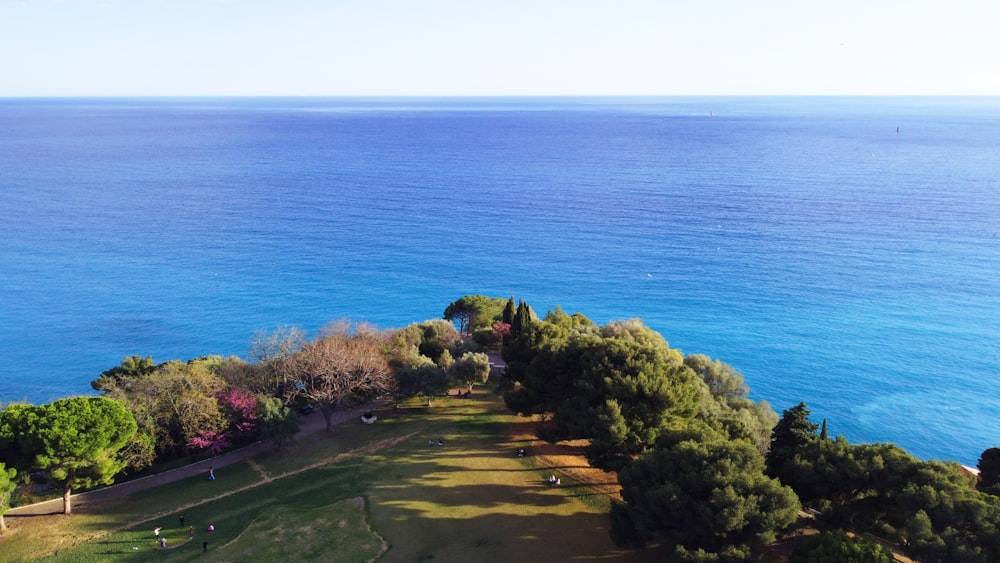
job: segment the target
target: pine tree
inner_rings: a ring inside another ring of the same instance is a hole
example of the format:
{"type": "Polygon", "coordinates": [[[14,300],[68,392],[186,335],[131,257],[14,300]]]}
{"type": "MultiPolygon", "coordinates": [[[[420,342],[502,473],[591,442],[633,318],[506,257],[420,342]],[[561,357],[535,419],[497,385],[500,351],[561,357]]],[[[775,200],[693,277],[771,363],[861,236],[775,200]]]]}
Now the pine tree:
{"type": "Polygon", "coordinates": [[[771,446],[767,458],[768,475],[779,476],[782,468],[787,460],[791,460],[799,449],[809,442],[814,435],[819,426],[809,420],[810,412],[805,403],[801,402],[796,406],[784,411],[780,420],[772,431],[771,446]]]}

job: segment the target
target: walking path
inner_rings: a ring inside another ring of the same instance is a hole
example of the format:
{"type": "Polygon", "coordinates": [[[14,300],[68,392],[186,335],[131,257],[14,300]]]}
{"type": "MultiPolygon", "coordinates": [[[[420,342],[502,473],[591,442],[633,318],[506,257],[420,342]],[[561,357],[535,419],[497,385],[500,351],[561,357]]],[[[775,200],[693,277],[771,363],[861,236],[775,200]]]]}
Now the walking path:
{"type": "MultiPolygon", "coordinates": [[[[242,462],[256,455],[273,450],[275,446],[268,442],[258,442],[248,446],[205,460],[175,469],[103,488],[72,495],[71,500],[74,510],[86,505],[122,498],[130,494],[199,475],[207,475],[209,467],[219,468],[242,462]]],[[[4,517],[18,517],[63,513],[63,498],[59,498],[10,509],[5,513],[4,517]]],[[[348,410],[334,412],[331,418],[331,425],[336,425],[352,419],[359,419],[364,412],[376,410],[389,402],[389,398],[380,398],[373,402],[348,410]]],[[[325,421],[319,410],[300,418],[300,429],[296,437],[325,431],[326,427],[325,421]]]]}

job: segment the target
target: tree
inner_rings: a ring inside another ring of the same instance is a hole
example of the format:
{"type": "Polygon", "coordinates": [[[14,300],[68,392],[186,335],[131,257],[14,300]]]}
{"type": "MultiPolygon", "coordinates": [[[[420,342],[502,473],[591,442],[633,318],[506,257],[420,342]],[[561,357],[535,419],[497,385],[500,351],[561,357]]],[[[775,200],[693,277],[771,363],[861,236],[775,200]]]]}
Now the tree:
{"type": "Polygon", "coordinates": [[[9,405],[0,412],[0,459],[4,460],[8,465],[23,471],[31,468],[38,448],[31,433],[31,428],[38,416],[38,407],[24,403],[14,403],[9,405]]]}
{"type": "Polygon", "coordinates": [[[125,467],[126,462],[118,456],[119,452],[137,432],[137,425],[132,415],[121,402],[104,397],[78,397],[61,400],[39,407],[39,415],[32,426],[31,433],[40,446],[35,459],[35,466],[48,474],[51,479],[61,484],[63,492],[64,514],[71,514],[71,493],[74,488],[87,487],[112,483],[116,474],[125,467]]]}
{"type": "Polygon", "coordinates": [[[220,435],[226,430],[227,422],[217,398],[227,385],[217,373],[219,367],[227,364],[233,360],[216,356],[193,359],[188,362],[172,361],[160,364],[152,374],[138,379],[127,389],[113,389],[107,396],[124,401],[133,413],[142,431],[154,437],[158,451],[187,455],[191,447],[203,447],[206,440],[220,435]]]}
{"type": "Polygon", "coordinates": [[[304,400],[317,405],[324,417],[327,431],[332,429],[331,419],[333,412],[349,402],[361,398],[371,398],[394,389],[397,384],[392,371],[382,351],[382,338],[376,333],[352,333],[348,325],[336,332],[305,344],[302,349],[288,360],[283,372],[284,380],[283,384],[286,401],[291,403],[297,400],[304,400]]]}
{"type": "Polygon", "coordinates": [[[537,317],[534,312],[528,304],[522,300],[519,303],[511,323],[510,334],[512,338],[516,338],[526,330],[533,323],[537,321],[537,317]]]}
{"type": "Polygon", "coordinates": [[[818,425],[809,420],[810,412],[805,403],[800,403],[790,409],[784,411],[781,418],[773,429],[771,441],[771,447],[767,457],[768,474],[779,477],[785,463],[790,460],[808,443],[814,438],[818,425]]]}
{"type": "Polygon", "coordinates": [[[504,307],[502,312],[500,321],[505,324],[509,326],[513,324],[513,320],[516,313],[516,306],[515,301],[513,296],[510,296],[504,307]]]}
{"type": "Polygon", "coordinates": [[[450,321],[455,321],[459,323],[458,329],[461,334],[471,335],[476,329],[489,328],[496,319],[501,316],[507,301],[500,298],[492,298],[482,295],[467,295],[448,305],[444,312],[444,318],[450,321]]]}
{"type": "Polygon", "coordinates": [[[456,360],[447,373],[455,380],[467,386],[471,392],[473,384],[477,381],[484,383],[488,380],[490,369],[489,359],[487,355],[483,353],[467,353],[456,360]]]}
{"type": "Polygon", "coordinates": [[[300,327],[280,325],[273,331],[269,332],[262,329],[257,329],[250,340],[248,353],[250,360],[256,362],[254,371],[256,378],[249,386],[249,390],[259,393],[264,393],[273,395],[277,394],[281,386],[282,378],[278,370],[283,363],[301,349],[306,340],[306,334],[300,327]]]}
{"type": "Polygon", "coordinates": [[[108,391],[114,388],[123,387],[128,387],[133,381],[154,371],[155,365],[151,356],[143,357],[136,355],[123,358],[121,365],[102,372],[98,379],[91,382],[91,387],[97,391],[108,391]]]}
{"type": "Polygon", "coordinates": [[[5,523],[4,516],[9,507],[10,496],[16,487],[15,478],[18,472],[13,468],[8,469],[3,462],[0,462],[0,533],[5,532],[7,528],[5,523]]]}
{"type": "Polygon", "coordinates": [[[504,395],[507,406],[519,413],[552,413],[553,424],[543,430],[541,437],[551,441],[566,439],[591,439],[585,453],[592,466],[615,471],[635,456],[651,448],[664,435],[684,428],[697,413],[702,384],[693,372],[683,364],[683,357],[658,334],[636,320],[612,323],[599,329],[586,322],[563,315],[568,322],[537,321],[530,324],[505,348],[509,377],[521,386],[504,395]]]}
{"type": "Polygon", "coordinates": [[[800,538],[788,563],[893,563],[893,556],[889,549],[869,539],[835,530],[815,535],[800,538]]]}
{"type": "Polygon", "coordinates": [[[281,399],[273,397],[261,396],[257,403],[257,424],[263,438],[272,441],[279,451],[283,445],[291,442],[300,428],[297,413],[283,403],[281,399]]]}
{"type": "Polygon", "coordinates": [[[980,471],[980,477],[979,490],[998,496],[1000,496],[1000,448],[993,447],[984,451],[978,461],[978,468],[980,471]]]}
{"type": "Polygon", "coordinates": [[[664,542],[674,546],[681,558],[745,561],[750,559],[749,544],[773,542],[779,532],[795,521],[799,507],[798,499],[792,490],[764,474],[764,460],[751,444],[744,442],[704,442],[684,441],[670,448],[658,448],[642,456],[619,472],[623,502],[616,502],[611,509],[612,537],[618,545],[637,547],[651,542],[664,542]]]}

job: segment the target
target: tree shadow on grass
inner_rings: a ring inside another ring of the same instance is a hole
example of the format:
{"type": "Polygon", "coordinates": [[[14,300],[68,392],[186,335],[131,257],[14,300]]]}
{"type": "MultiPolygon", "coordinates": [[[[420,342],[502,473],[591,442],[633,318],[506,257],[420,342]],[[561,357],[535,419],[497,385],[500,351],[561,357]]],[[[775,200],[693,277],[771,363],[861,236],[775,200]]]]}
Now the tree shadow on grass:
{"type": "Polygon", "coordinates": [[[404,506],[384,504],[373,508],[374,523],[390,544],[390,549],[379,559],[384,562],[421,561],[479,561],[483,562],[534,561],[570,561],[593,560],[633,562],[655,561],[669,561],[669,553],[662,550],[624,550],[611,543],[609,532],[610,522],[606,515],[580,512],[572,514],[483,514],[462,517],[432,516],[404,506]]]}

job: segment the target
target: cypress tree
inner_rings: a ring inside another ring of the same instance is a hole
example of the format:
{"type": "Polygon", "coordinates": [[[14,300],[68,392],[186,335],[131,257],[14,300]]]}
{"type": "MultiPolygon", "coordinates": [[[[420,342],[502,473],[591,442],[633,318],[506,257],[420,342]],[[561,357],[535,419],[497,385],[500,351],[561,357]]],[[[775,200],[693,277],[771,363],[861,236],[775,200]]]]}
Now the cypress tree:
{"type": "Polygon", "coordinates": [[[513,326],[515,314],[516,314],[516,307],[514,297],[511,295],[504,309],[502,315],[502,322],[507,324],[513,326]]]}

